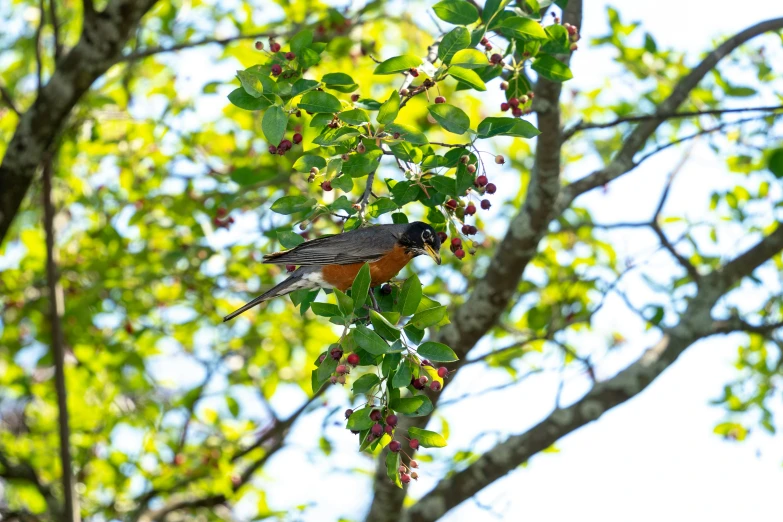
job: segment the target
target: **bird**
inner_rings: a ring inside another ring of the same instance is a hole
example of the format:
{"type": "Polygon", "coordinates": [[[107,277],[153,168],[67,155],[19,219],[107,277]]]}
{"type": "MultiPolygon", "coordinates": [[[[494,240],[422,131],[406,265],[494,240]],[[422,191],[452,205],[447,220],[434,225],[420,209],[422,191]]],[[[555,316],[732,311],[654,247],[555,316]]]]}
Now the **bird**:
{"type": "Polygon", "coordinates": [[[223,318],[223,323],[228,321],[263,302],[302,289],[337,289],[344,291],[350,288],[357,274],[365,263],[369,263],[372,287],[378,286],[396,276],[413,258],[423,254],[429,256],[440,266],[442,260],[439,252],[441,245],[440,237],[429,224],[418,221],[412,223],[379,225],[355,229],[341,234],[326,236],[307,241],[289,250],[265,255],[262,262],[269,264],[295,265],[299,267],[287,279],[223,318]]]}

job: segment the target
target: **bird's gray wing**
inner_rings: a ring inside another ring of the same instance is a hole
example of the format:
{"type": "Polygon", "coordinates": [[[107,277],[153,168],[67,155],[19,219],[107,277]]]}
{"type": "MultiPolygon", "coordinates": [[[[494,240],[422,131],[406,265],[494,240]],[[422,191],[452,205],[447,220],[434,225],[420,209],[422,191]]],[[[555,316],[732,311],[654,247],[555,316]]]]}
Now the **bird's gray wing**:
{"type": "Polygon", "coordinates": [[[332,264],[343,265],[376,261],[393,249],[397,243],[399,235],[404,230],[404,226],[394,225],[381,225],[357,229],[346,233],[324,237],[305,242],[290,250],[271,254],[264,256],[264,263],[281,264],[288,264],[302,266],[328,265],[332,264]]]}

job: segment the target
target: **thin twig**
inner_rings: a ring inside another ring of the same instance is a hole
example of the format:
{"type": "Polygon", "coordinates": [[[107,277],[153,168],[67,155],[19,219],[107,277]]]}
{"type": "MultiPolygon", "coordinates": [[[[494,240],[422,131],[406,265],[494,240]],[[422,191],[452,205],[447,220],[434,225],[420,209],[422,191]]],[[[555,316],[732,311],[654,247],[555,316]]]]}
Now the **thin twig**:
{"type": "Polygon", "coordinates": [[[55,64],[58,62],[62,54],[62,47],[59,30],[59,21],[56,8],[55,0],[49,0],[49,10],[53,31],[55,64]]]}
{"type": "Polygon", "coordinates": [[[62,289],[60,285],[54,250],[54,218],[55,212],[52,200],[52,158],[46,158],[43,167],[43,191],[44,225],[46,236],[46,268],[49,291],[51,340],[55,371],[55,382],[59,419],[60,455],[64,502],[64,521],[69,522],[80,522],[79,505],[73,482],[72,461],[70,449],[70,431],[67,404],[67,391],[65,377],[65,356],[64,337],[62,327],[63,303],[64,299],[62,289]]]}
{"type": "Polygon", "coordinates": [[[611,121],[602,123],[585,122],[581,121],[569,128],[564,130],[562,134],[563,141],[568,139],[578,132],[590,129],[603,129],[612,127],[624,123],[628,123],[639,122],[649,120],[660,120],[679,119],[709,115],[718,115],[743,112],[757,112],[761,111],[768,112],[783,110],[783,105],[776,106],[765,106],[741,108],[723,109],[714,109],[699,111],[678,112],[664,115],[660,114],[636,115],[617,118],[611,121]]]}
{"type": "Polygon", "coordinates": [[[0,85],[0,96],[8,107],[18,116],[21,116],[22,114],[20,110],[16,105],[10,93],[4,85],[0,85]]]}

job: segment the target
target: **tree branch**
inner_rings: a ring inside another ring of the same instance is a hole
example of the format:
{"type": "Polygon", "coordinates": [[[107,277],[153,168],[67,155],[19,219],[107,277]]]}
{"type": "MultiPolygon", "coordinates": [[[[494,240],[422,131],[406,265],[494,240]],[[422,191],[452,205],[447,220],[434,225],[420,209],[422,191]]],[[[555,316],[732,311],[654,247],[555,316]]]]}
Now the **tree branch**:
{"type": "Polygon", "coordinates": [[[655,114],[641,122],[624,141],[623,146],[608,165],[570,184],[562,190],[558,203],[558,210],[566,209],[576,197],[588,191],[612,181],[633,169],[639,163],[634,163],[634,156],[642,150],[647,141],[667,118],[667,115],[675,114],[678,107],[686,101],[691,91],[698,85],[705,75],[715,67],[721,59],[749,40],[761,34],[783,28],[783,18],[776,18],[759,23],[731,37],[711,52],[687,75],[677,83],[668,98],[657,107],[655,114]]]}
{"type": "Polygon", "coordinates": [[[163,46],[154,47],[138,50],[122,56],[117,57],[115,63],[132,62],[140,60],[156,55],[174,52],[211,44],[224,45],[238,41],[251,39],[276,38],[283,38],[288,35],[293,34],[300,28],[297,26],[293,30],[284,32],[267,31],[251,34],[241,34],[225,38],[205,38],[189,42],[184,42],[167,47],[163,46]]]}
{"type": "Polygon", "coordinates": [[[671,328],[664,328],[661,340],[633,363],[610,379],[596,384],[585,396],[566,408],[554,410],[548,417],[525,433],[513,436],[484,454],[473,464],[440,482],[402,517],[402,522],[425,522],[438,520],[447,512],[551,445],[564,436],[599,418],[605,412],[634,397],[642,391],[679,357],[694,342],[718,333],[724,333],[711,316],[711,311],[717,301],[731,288],[783,249],[783,227],[779,227],[750,249],[707,277],[712,285],[702,285],[681,316],[677,325],[671,328]]]}
{"type": "Polygon", "coordinates": [[[20,118],[22,114],[20,110],[16,105],[14,101],[12,96],[5,86],[0,85],[0,97],[11,110],[20,118]]]}
{"type": "Polygon", "coordinates": [[[12,464],[6,455],[0,452],[0,477],[9,480],[19,480],[31,483],[46,501],[49,512],[56,518],[62,511],[62,506],[54,494],[50,486],[41,482],[34,468],[29,463],[22,461],[18,464],[12,464]]]}
{"type": "Polygon", "coordinates": [[[52,349],[55,371],[55,383],[59,420],[60,456],[64,501],[64,521],[69,522],[77,522],[81,521],[78,499],[75,492],[70,445],[70,437],[69,416],[67,406],[67,390],[65,376],[65,344],[62,326],[63,304],[64,296],[60,285],[54,247],[54,221],[55,211],[52,201],[52,159],[48,158],[44,161],[43,172],[43,193],[44,227],[46,235],[46,267],[50,306],[50,323],[52,342],[52,349]]]}
{"type": "Polygon", "coordinates": [[[110,0],[104,11],[97,15],[90,16],[87,1],[82,35],[78,44],[56,64],[55,70],[28,110],[22,115],[0,165],[0,243],[4,239],[35,175],[42,159],[60,131],[74,106],[97,78],[104,74],[120,54],[130,34],[141,18],[154,4],[156,0],[110,0]]]}
{"type": "Polygon", "coordinates": [[[564,130],[562,136],[562,140],[566,141],[580,131],[592,129],[603,129],[610,128],[625,123],[632,123],[660,119],[669,120],[696,117],[707,115],[719,115],[732,113],[753,112],[775,112],[783,109],[783,105],[776,106],[765,106],[741,108],[719,109],[712,109],[700,111],[693,111],[677,112],[665,115],[655,114],[629,116],[617,118],[608,122],[601,123],[585,122],[581,121],[573,126],[564,130]]]}

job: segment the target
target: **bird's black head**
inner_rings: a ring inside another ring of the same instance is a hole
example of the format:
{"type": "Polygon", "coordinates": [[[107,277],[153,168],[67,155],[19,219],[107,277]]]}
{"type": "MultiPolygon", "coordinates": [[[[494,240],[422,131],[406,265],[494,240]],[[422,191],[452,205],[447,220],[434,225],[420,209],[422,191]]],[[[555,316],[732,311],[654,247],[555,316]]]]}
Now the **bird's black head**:
{"type": "Polygon", "coordinates": [[[422,254],[430,256],[437,264],[441,264],[441,258],[439,252],[441,246],[441,242],[439,237],[435,231],[429,224],[417,221],[409,224],[403,235],[400,238],[400,242],[407,250],[415,255],[420,255],[422,254]]]}

